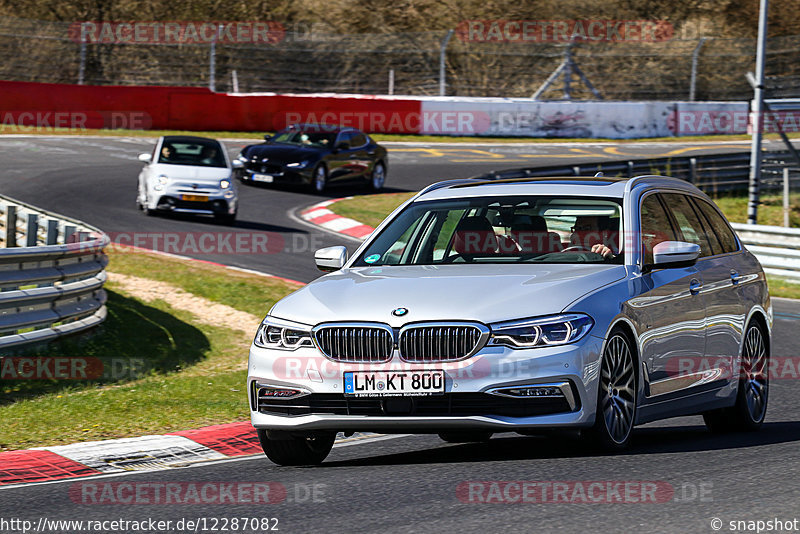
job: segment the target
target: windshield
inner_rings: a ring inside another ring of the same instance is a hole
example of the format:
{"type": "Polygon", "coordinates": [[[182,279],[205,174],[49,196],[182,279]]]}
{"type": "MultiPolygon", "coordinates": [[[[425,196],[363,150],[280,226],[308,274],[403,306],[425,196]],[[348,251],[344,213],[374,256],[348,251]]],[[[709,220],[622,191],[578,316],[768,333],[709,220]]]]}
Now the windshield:
{"type": "Polygon", "coordinates": [[[274,143],[288,144],[324,148],[333,146],[336,140],[337,132],[333,131],[320,131],[316,129],[305,130],[301,130],[293,128],[282,131],[276,134],[271,140],[274,143]]]}
{"type": "Polygon", "coordinates": [[[404,265],[430,265],[455,263],[623,263],[621,208],[619,200],[553,196],[518,196],[471,198],[416,202],[407,207],[392,221],[357,259],[353,266],[404,265]]]}
{"type": "Polygon", "coordinates": [[[180,142],[176,141],[165,140],[162,146],[159,156],[158,163],[163,164],[215,167],[220,167],[225,168],[227,165],[218,142],[212,140],[204,141],[203,140],[188,142],[184,141],[180,142]]]}

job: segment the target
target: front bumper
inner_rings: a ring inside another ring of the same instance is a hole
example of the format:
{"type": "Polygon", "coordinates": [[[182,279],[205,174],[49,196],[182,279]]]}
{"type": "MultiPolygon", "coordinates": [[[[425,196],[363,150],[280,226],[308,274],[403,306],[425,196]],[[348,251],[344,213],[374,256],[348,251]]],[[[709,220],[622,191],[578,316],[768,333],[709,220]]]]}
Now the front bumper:
{"type": "Polygon", "coordinates": [[[326,359],[314,346],[293,351],[265,349],[251,344],[248,379],[248,390],[252,424],[258,429],[405,432],[437,432],[448,429],[480,429],[501,432],[529,428],[590,427],[594,422],[602,339],[589,335],[577,343],[564,346],[517,350],[497,346],[485,347],[475,356],[460,362],[416,364],[402,362],[396,354],[390,362],[383,364],[343,364],[326,359]],[[445,372],[445,395],[423,397],[345,397],[343,393],[343,375],[344,371],[391,370],[413,371],[442,368],[445,372]],[[571,393],[563,398],[503,397],[493,393],[494,389],[522,385],[562,385],[571,393]],[[291,399],[260,399],[257,394],[260,386],[281,386],[302,390],[305,395],[291,399]]]}
{"type": "Polygon", "coordinates": [[[290,168],[276,165],[263,171],[259,168],[247,168],[237,170],[235,176],[244,182],[253,183],[305,184],[306,185],[312,183],[313,179],[313,166],[302,168],[290,168]],[[258,175],[271,177],[269,181],[262,179],[253,179],[258,175]]]}
{"type": "Polygon", "coordinates": [[[157,192],[158,196],[153,209],[166,212],[211,215],[231,215],[237,213],[238,193],[232,189],[209,192],[205,191],[195,194],[207,198],[202,201],[192,200],[184,200],[183,197],[192,193],[168,189],[162,192],[157,192]]]}

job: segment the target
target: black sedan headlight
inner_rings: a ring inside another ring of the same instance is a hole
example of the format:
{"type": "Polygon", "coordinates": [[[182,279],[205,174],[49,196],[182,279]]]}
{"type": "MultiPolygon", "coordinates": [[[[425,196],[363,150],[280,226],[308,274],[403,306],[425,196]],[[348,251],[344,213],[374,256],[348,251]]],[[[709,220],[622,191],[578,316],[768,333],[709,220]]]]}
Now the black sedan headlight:
{"type": "Polygon", "coordinates": [[[283,320],[267,316],[259,327],[254,340],[254,344],[259,347],[266,348],[284,350],[295,350],[301,347],[313,346],[313,342],[311,338],[310,327],[302,324],[283,320]]]}
{"type": "Polygon", "coordinates": [[[491,344],[507,346],[513,348],[532,348],[548,346],[564,345],[578,341],[588,333],[594,324],[592,318],[585,314],[574,313],[491,324],[491,344]]]}

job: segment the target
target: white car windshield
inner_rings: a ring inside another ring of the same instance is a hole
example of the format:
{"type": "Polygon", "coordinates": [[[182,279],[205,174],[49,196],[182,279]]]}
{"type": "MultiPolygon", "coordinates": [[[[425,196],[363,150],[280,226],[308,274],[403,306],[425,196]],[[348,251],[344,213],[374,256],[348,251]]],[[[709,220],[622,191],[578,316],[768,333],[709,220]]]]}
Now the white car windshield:
{"type": "Polygon", "coordinates": [[[218,142],[212,140],[206,141],[201,140],[188,142],[165,139],[161,147],[158,160],[158,164],[166,164],[196,166],[217,167],[225,168],[227,165],[218,142]]]}
{"type": "Polygon", "coordinates": [[[354,266],[456,264],[465,263],[623,263],[622,223],[620,200],[602,198],[543,196],[470,198],[416,202],[403,209],[357,259],[354,266]]]}

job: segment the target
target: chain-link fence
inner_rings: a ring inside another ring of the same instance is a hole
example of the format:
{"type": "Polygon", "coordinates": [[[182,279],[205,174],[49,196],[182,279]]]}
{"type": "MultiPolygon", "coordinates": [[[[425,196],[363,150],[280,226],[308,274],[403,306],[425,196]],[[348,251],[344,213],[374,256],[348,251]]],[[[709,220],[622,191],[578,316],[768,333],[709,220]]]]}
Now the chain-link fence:
{"type": "MultiPolygon", "coordinates": [[[[318,92],[423,95],[440,95],[441,68],[443,64],[446,95],[473,96],[530,97],[563,62],[568,45],[563,43],[470,42],[456,37],[450,38],[441,54],[448,32],[426,32],[383,34],[335,34],[318,31],[287,32],[269,43],[203,42],[187,43],[113,43],[83,42],[73,34],[75,24],[0,18],[0,78],[7,80],[92,84],[210,86],[219,91],[260,92],[318,92]]],[[[745,100],[753,97],[744,73],[753,69],[756,40],[708,38],[654,42],[575,42],[570,49],[575,63],[606,100],[689,100],[694,70],[695,100],[745,100]]],[[[776,97],[800,96],[800,36],[769,39],[767,57],[767,73],[776,97]]],[[[593,98],[591,91],[573,75],[569,94],[576,99],[593,98]]],[[[563,76],[542,93],[541,99],[564,98],[563,76]]]]}

